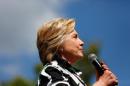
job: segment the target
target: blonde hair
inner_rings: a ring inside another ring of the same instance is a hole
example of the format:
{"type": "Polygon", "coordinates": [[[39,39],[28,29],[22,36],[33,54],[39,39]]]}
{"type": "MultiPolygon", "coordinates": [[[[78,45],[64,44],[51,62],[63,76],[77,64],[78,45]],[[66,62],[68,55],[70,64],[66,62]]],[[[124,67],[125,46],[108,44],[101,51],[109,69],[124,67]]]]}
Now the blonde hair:
{"type": "Polygon", "coordinates": [[[74,19],[69,19],[57,18],[59,19],[55,19],[41,26],[37,33],[37,47],[38,49],[41,62],[44,64],[51,61],[54,54],[58,53],[58,51],[60,47],[65,39],[67,35],[74,31],[75,26],[75,22],[74,19]]]}

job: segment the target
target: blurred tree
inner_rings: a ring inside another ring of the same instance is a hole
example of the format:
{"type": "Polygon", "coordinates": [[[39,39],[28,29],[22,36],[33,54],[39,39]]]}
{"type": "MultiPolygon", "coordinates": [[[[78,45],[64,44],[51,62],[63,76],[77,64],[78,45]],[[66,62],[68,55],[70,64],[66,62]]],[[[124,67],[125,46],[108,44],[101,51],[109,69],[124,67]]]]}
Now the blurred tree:
{"type": "Polygon", "coordinates": [[[33,81],[29,80],[26,79],[21,77],[22,76],[18,76],[16,77],[10,81],[9,81],[7,86],[34,86],[33,83],[34,85],[33,81]]]}
{"type": "Polygon", "coordinates": [[[34,68],[34,72],[36,76],[36,80],[37,79],[40,72],[43,68],[43,66],[40,62],[39,64],[36,64],[34,68]]]}

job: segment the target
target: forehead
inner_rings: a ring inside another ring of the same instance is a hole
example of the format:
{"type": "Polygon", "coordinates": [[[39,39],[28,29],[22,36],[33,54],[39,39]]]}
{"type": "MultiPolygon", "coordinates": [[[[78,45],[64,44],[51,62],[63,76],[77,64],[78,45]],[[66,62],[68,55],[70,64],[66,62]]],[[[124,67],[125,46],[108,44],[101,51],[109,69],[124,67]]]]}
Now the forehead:
{"type": "Polygon", "coordinates": [[[73,35],[78,34],[76,30],[75,30],[71,33],[69,34],[73,35]]]}
{"type": "Polygon", "coordinates": [[[66,40],[71,38],[71,37],[79,34],[75,31],[77,30],[75,30],[70,33],[71,34],[66,35],[65,40],[66,38],[66,40]]]}

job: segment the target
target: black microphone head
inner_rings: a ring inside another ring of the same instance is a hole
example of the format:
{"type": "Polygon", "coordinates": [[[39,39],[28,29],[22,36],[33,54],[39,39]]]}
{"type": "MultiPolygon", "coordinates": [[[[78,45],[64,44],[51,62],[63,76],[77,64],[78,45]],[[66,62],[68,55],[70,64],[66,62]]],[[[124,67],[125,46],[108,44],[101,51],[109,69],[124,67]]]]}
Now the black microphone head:
{"type": "Polygon", "coordinates": [[[88,58],[91,62],[97,59],[97,56],[93,53],[92,53],[88,55],[88,58]]]}
{"type": "Polygon", "coordinates": [[[91,54],[90,55],[89,53],[88,58],[97,70],[100,76],[101,75],[102,75],[104,71],[104,70],[100,62],[97,57],[94,53],[91,54]]]}

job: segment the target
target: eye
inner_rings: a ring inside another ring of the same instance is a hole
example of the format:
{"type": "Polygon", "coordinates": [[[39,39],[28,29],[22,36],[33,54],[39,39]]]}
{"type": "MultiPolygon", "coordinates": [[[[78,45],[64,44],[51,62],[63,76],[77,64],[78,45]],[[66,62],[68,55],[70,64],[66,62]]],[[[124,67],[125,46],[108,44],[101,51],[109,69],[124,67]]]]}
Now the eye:
{"type": "Polygon", "coordinates": [[[76,34],[72,37],[77,38],[79,36],[76,34]]]}

